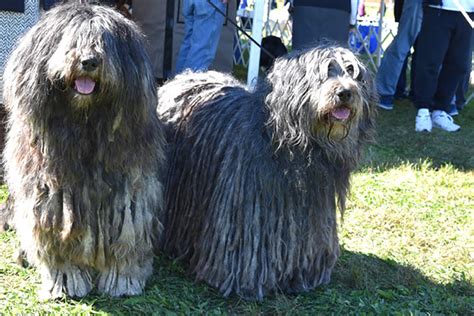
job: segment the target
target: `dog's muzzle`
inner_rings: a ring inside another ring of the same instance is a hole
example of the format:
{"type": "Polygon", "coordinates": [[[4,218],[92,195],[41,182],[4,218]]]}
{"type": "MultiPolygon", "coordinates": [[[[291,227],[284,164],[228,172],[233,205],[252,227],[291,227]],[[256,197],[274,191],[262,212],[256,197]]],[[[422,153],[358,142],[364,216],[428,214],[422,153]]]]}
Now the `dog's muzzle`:
{"type": "Polygon", "coordinates": [[[81,75],[77,77],[74,81],[74,90],[82,95],[89,95],[93,93],[96,87],[96,82],[93,78],[94,73],[97,71],[100,64],[100,60],[96,57],[92,56],[88,56],[80,60],[81,75]]]}
{"type": "Polygon", "coordinates": [[[332,110],[329,113],[332,119],[337,121],[344,122],[350,119],[352,112],[352,107],[350,106],[352,99],[352,91],[349,89],[343,89],[337,93],[338,103],[339,105],[332,110]]]}

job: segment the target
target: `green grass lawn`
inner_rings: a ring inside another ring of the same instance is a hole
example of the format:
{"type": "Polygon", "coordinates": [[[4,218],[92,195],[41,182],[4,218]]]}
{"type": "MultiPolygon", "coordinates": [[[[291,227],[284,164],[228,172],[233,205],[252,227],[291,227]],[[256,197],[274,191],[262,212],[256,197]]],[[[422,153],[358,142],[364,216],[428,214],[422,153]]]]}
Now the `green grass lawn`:
{"type": "Polygon", "coordinates": [[[277,295],[266,298],[263,302],[247,302],[234,298],[224,299],[214,290],[202,284],[196,284],[180,265],[161,257],[157,259],[154,276],[149,282],[144,296],[116,299],[92,295],[82,300],[65,299],[46,303],[39,302],[36,295],[39,279],[36,270],[19,267],[14,262],[13,255],[17,240],[12,231],[0,235],[0,314],[111,314],[115,315],[150,314],[353,314],[427,314],[431,315],[446,314],[472,315],[474,311],[473,274],[474,224],[474,101],[464,109],[456,120],[462,127],[461,132],[450,134],[435,129],[431,134],[414,133],[415,110],[407,100],[397,104],[393,112],[379,112],[377,143],[368,148],[363,164],[352,177],[352,192],[340,231],[342,255],[335,269],[331,283],[308,293],[295,296],[277,295]]]}

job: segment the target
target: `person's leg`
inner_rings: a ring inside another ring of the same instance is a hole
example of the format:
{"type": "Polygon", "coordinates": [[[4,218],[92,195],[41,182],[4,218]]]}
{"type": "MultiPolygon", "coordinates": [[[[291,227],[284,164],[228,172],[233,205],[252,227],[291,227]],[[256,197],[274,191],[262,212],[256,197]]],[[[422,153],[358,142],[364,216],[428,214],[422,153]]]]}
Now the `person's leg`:
{"type": "Polygon", "coordinates": [[[408,62],[409,56],[407,56],[403,64],[398,81],[396,87],[395,96],[394,94],[395,99],[402,99],[406,97],[406,79],[408,62]]]}
{"type": "Polygon", "coordinates": [[[416,62],[417,48],[416,50],[417,45],[417,41],[416,40],[414,46],[414,50],[411,56],[410,79],[410,90],[408,94],[410,100],[414,101],[414,92],[416,88],[415,86],[416,66],[416,62]]]}
{"type": "Polygon", "coordinates": [[[396,90],[396,86],[404,61],[416,39],[420,29],[423,16],[422,5],[422,0],[415,0],[411,1],[405,1],[397,35],[386,50],[376,76],[377,91],[381,96],[381,100],[383,104],[391,105],[396,90]]]}
{"type": "Polygon", "coordinates": [[[432,128],[432,119],[430,113],[437,85],[440,68],[449,44],[450,36],[450,31],[443,14],[443,10],[426,7],[424,11],[422,26],[417,39],[416,52],[416,64],[415,85],[416,89],[414,90],[415,100],[415,105],[418,109],[416,119],[415,130],[419,132],[426,131],[430,132],[432,128]]]}
{"type": "Polygon", "coordinates": [[[175,73],[178,74],[185,70],[185,66],[189,53],[191,46],[191,38],[193,34],[194,24],[194,7],[193,0],[183,0],[183,14],[185,22],[185,34],[182,42],[180,48],[176,63],[176,69],[175,73]]]}
{"type": "Polygon", "coordinates": [[[292,30],[292,48],[295,50],[316,46],[319,40],[321,31],[320,14],[316,8],[307,6],[295,6],[292,15],[293,19],[292,30]]]}
{"type": "Polygon", "coordinates": [[[314,47],[322,43],[334,43],[341,46],[347,47],[348,45],[350,14],[344,10],[323,8],[319,7],[303,6],[295,6],[293,13],[293,32],[292,45],[293,49],[301,49],[314,47]]]}
{"type": "Polygon", "coordinates": [[[434,95],[436,90],[440,69],[450,41],[450,31],[448,25],[446,25],[445,16],[441,10],[428,7],[424,10],[422,27],[418,38],[416,50],[416,67],[415,84],[416,88],[414,92],[415,96],[415,106],[418,108],[426,108],[431,109],[434,95]]]}
{"type": "Polygon", "coordinates": [[[133,15],[132,13],[133,20],[139,24],[146,38],[145,48],[152,64],[155,78],[164,78],[165,76],[163,64],[164,59],[165,45],[166,13],[166,0],[143,0],[134,2],[133,9],[133,15]]]}
{"type": "Polygon", "coordinates": [[[465,20],[460,12],[449,11],[443,12],[450,28],[451,34],[450,42],[446,53],[438,80],[438,84],[434,99],[433,109],[448,112],[449,108],[457,87],[462,85],[463,80],[468,71],[468,66],[466,62],[469,59],[471,51],[471,34],[472,30],[470,26],[465,20]]]}
{"type": "MultiPolygon", "coordinates": [[[[190,40],[191,44],[184,68],[188,68],[197,71],[206,71],[213,61],[214,60],[219,40],[225,17],[206,1],[195,1],[193,31],[190,40]]],[[[226,9],[224,4],[219,0],[211,0],[224,14],[226,9]]]]}
{"type": "MultiPolygon", "coordinates": [[[[455,96],[455,104],[458,110],[462,110],[466,102],[466,94],[469,88],[469,85],[470,77],[472,69],[472,65],[471,58],[469,58],[468,69],[467,73],[466,74],[463,79],[458,86],[455,96]]],[[[471,54],[472,56],[472,51],[471,54]]]]}
{"type": "Polygon", "coordinates": [[[470,77],[472,68],[472,48],[467,61],[466,59],[467,67],[467,71],[465,75],[459,83],[458,83],[455,94],[451,101],[449,106],[449,110],[448,115],[455,116],[459,114],[459,110],[463,109],[466,102],[466,94],[469,88],[470,77]]]}
{"type": "Polygon", "coordinates": [[[350,13],[342,10],[330,9],[325,9],[326,14],[323,15],[322,24],[322,28],[321,39],[325,39],[330,42],[334,42],[338,45],[345,47],[348,47],[349,34],[350,20],[350,13]]]}

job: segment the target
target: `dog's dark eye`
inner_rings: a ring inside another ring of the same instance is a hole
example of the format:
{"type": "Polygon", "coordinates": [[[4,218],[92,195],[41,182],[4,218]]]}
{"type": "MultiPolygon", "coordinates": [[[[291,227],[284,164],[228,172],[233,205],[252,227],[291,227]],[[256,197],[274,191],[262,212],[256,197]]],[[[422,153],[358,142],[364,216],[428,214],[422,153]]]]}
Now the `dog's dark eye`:
{"type": "Polygon", "coordinates": [[[355,75],[354,74],[354,66],[352,65],[348,65],[346,68],[346,72],[351,76],[355,75]]]}
{"type": "Polygon", "coordinates": [[[366,70],[359,68],[358,69],[357,73],[356,73],[352,76],[355,77],[356,80],[362,82],[366,82],[366,70]]]}
{"type": "Polygon", "coordinates": [[[337,70],[336,69],[333,63],[329,63],[327,69],[328,69],[328,73],[333,73],[337,70]]]}

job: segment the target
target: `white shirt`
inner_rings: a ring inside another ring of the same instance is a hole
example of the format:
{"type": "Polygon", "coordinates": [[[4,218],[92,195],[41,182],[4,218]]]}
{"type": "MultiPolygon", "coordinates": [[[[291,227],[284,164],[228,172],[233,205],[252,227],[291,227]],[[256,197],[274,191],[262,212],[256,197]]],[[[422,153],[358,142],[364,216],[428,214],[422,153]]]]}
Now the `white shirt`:
{"type": "Polygon", "coordinates": [[[474,12],[474,0],[442,0],[443,5],[442,6],[430,5],[430,7],[438,8],[440,9],[452,11],[456,11],[460,12],[461,10],[457,4],[455,3],[457,2],[459,3],[464,10],[464,11],[469,12],[474,12]]]}

